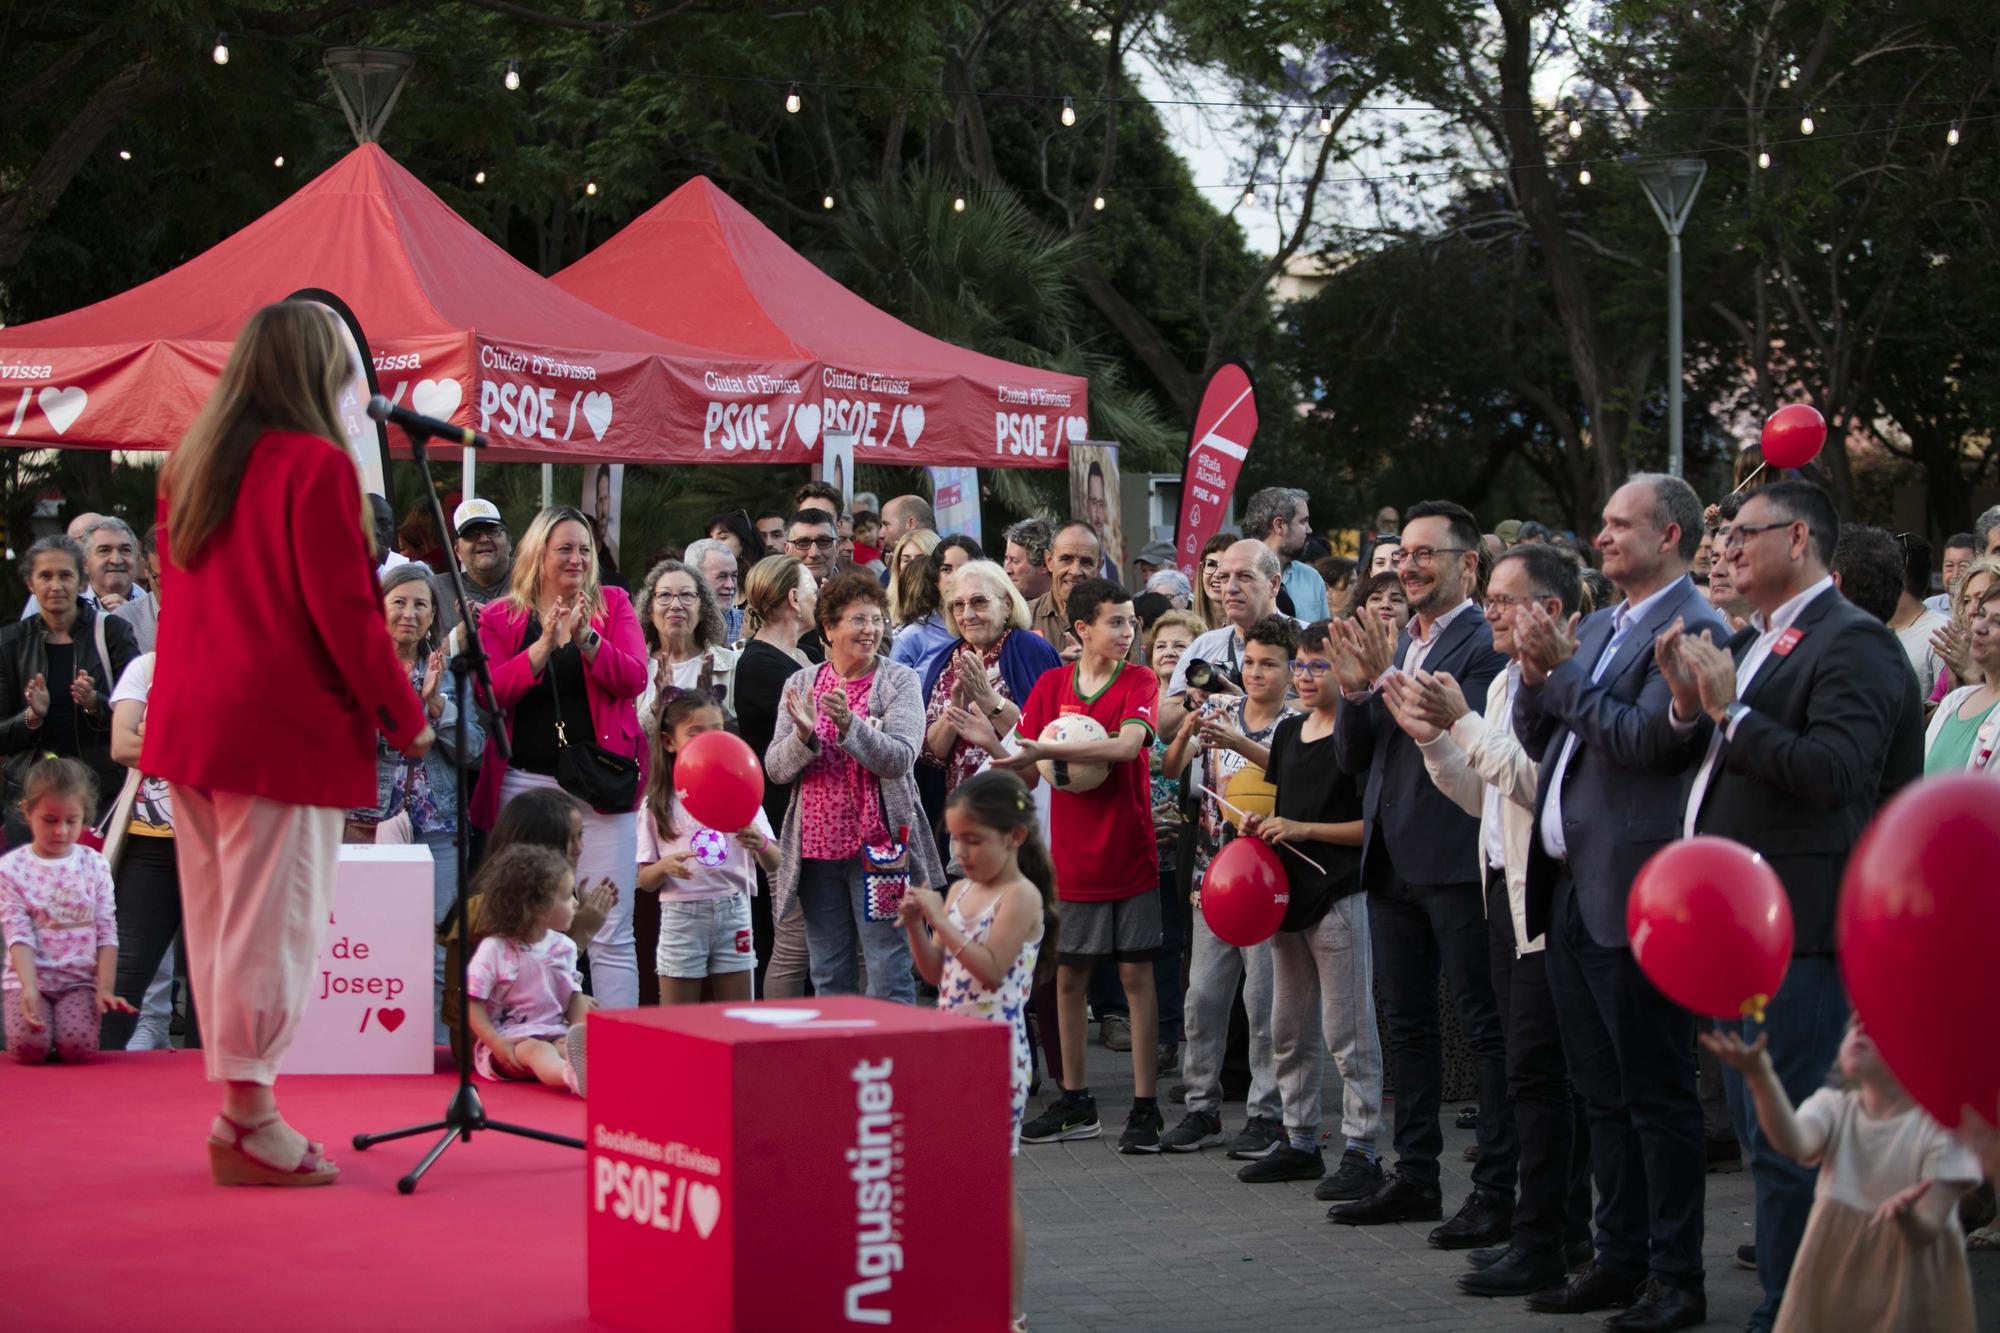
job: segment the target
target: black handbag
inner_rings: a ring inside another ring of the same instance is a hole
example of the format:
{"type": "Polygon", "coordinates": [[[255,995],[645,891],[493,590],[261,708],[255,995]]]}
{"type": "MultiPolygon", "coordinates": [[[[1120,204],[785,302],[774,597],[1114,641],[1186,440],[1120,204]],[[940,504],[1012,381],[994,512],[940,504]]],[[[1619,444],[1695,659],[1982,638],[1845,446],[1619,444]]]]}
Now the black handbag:
{"type": "Polygon", "coordinates": [[[560,707],[560,690],[554,675],[555,665],[552,659],[548,667],[551,698],[556,716],[557,754],[555,778],[560,788],[604,814],[628,813],[637,808],[639,765],[635,759],[609,751],[588,739],[575,743],[568,741],[560,707]]]}

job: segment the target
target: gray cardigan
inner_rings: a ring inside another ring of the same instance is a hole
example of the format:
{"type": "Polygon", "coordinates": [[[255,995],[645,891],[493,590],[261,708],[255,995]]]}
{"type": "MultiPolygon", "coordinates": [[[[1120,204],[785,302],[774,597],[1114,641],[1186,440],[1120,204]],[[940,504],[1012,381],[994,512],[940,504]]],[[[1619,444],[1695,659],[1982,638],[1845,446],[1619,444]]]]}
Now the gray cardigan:
{"type": "MultiPolygon", "coordinates": [[[[908,827],[911,880],[944,890],[943,872],[915,782],[914,765],[925,735],[925,713],[921,682],[916,671],[879,657],[868,698],[866,723],[852,724],[839,746],[880,781],[884,820],[892,831],[899,826],[908,827]]],[[[799,883],[801,834],[799,825],[802,784],[796,782],[818,754],[818,742],[801,741],[796,727],[782,707],[765,760],[767,780],[778,784],[795,783],[780,834],[781,862],[771,881],[774,920],[782,920],[790,907],[799,883]]],[[[794,673],[786,682],[786,690],[810,691],[820,667],[813,664],[794,673]]]]}

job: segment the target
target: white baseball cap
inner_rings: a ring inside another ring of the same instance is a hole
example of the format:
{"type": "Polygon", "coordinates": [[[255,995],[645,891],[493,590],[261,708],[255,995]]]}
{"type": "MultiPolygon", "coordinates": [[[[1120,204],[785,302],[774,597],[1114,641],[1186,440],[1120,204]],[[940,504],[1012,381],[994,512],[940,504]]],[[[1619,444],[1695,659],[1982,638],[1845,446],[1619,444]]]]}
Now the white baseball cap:
{"type": "Polygon", "coordinates": [[[504,520],[497,506],[488,500],[474,498],[463,502],[453,511],[453,530],[460,536],[464,536],[469,527],[487,523],[505,528],[504,520]]]}

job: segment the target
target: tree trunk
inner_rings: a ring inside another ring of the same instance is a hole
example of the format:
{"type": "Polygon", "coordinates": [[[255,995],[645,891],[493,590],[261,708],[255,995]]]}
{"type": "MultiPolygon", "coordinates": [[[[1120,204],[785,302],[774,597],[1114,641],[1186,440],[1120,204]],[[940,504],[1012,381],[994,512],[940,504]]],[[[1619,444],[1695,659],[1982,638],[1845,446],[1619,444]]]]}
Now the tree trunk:
{"type": "Polygon", "coordinates": [[[1138,356],[1175,409],[1185,418],[1191,418],[1196,405],[1196,383],[1158,327],[1119,293],[1108,275],[1091,258],[1079,256],[1072,271],[1080,289],[1138,356]]]}

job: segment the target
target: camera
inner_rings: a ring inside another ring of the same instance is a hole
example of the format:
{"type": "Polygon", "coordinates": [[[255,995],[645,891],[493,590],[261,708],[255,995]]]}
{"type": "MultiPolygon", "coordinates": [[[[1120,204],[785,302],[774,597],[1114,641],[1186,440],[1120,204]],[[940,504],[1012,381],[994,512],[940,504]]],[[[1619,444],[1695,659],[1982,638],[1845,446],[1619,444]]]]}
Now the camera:
{"type": "Polygon", "coordinates": [[[1241,692],[1241,677],[1239,671],[1227,663],[1196,659],[1187,664],[1184,674],[1186,687],[1210,692],[1221,691],[1241,692]]]}

